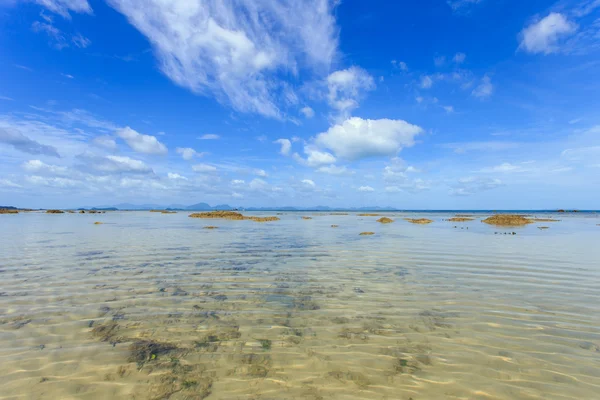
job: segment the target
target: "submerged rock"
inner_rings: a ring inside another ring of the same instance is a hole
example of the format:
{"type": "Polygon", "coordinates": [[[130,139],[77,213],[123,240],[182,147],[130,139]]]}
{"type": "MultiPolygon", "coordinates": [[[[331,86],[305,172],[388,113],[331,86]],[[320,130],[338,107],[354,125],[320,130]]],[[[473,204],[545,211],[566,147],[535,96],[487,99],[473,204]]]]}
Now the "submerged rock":
{"type": "Polygon", "coordinates": [[[16,209],[0,209],[0,214],[17,214],[20,212],[16,209]]]}
{"type": "Polygon", "coordinates": [[[209,212],[193,213],[188,216],[194,218],[215,219],[242,220],[251,220],[257,222],[263,222],[276,221],[280,220],[279,218],[274,216],[263,217],[249,216],[251,217],[245,216],[240,213],[232,211],[211,211],[209,212]]]}
{"type": "Polygon", "coordinates": [[[61,210],[51,209],[52,210],[47,210],[46,213],[53,214],[62,214],[65,212],[61,210]]]}
{"type": "Polygon", "coordinates": [[[474,219],[475,218],[465,217],[454,217],[449,219],[448,220],[448,221],[453,222],[464,222],[473,221],[474,219]]]}
{"type": "Polygon", "coordinates": [[[96,225],[99,225],[104,223],[97,221],[93,223],[96,225]]]}
{"type": "Polygon", "coordinates": [[[386,217],[383,217],[377,220],[377,222],[384,224],[392,223],[395,221],[391,219],[386,217]]]}
{"type": "Polygon", "coordinates": [[[424,218],[418,219],[405,218],[405,220],[411,223],[416,224],[429,224],[433,222],[433,220],[428,219],[424,218]]]}
{"type": "Polygon", "coordinates": [[[216,226],[206,226],[202,229],[218,229],[218,227],[216,226]]]}
{"type": "Polygon", "coordinates": [[[336,228],[340,226],[338,225],[331,225],[332,228],[336,228]]]}
{"type": "Polygon", "coordinates": [[[528,224],[533,223],[533,220],[526,218],[521,215],[500,214],[485,218],[482,222],[492,225],[501,226],[523,226],[528,224]]]}

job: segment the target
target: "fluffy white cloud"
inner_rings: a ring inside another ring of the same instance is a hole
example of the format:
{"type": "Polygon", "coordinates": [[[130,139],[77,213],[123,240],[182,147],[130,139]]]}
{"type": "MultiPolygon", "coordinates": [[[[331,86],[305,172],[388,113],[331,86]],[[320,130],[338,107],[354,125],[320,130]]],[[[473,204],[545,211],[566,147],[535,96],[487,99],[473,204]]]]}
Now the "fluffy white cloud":
{"type": "Polygon", "coordinates": [[[22,186],[11,181],[7,179],[0,179],[0,190],[8,188],[21,188],[22,186]]]}
{"type": "Polygon", "coordinates": [[[22,166],[26,171],[33,172],[45,172],[53,174],[60,175],[66,174],[68,170],[66,167],[60,166],[50,165],[45,163],[40,160],[30,160],[25,162],[22,166]]]}
{"type": "Polygon", "coordinates": [[[358,101],[364,92],[375,88],[375,84],[373,78],[364,70],[358,67],[350,67],[350,68],[333,72],[327,78],[328,93],[327,98],[330,106],[334,109],[339,112],[342,117],[348,117],[351,112],[360,105],[358,101]]]}
{"type": "Polygon", "coordinates": [[[289,155],[291,148],[292,145],[290,140],[281,138],[273,142],[276,143],[277,143],[281,145],[280,154],[285,155],[289,155]]]}
{"type": "Polygon", "coordinates": [[[245,184],[245,181],[243,180],[232,180],[231,183],[233,185],[241,185],[245,184]]]}
{"type": "Polygon", "coordinates": [[[550,54],[560,50],[560,41],[564,38],[574,34],[578,28],[577,24],[571,22],[562,14],[554,12],[539,21],[533,23],[521,31],[521,40],[519,48],[531,53],[537,53],[550,54]]]}
{"type": "Polygon", "coordinates": [[[317,171],[318,172],[324,173],[332,175],[349,175],[353,173],[353,172],[349,170],[344,166],[338,166],[331,164],[333,165],[323,166],[318,168],[317,171]]]}
{"type": "Polygon", "coordinates": [[[115,134],[122,139],[136,152],[147,154],[165,154],[168,152],[167,147],[163,144],[154,136],[141,134],[129,127],[125,127],[117,130],[115,134]]]}
{"type": "Polygon", "coordinates": [[[202,154],[203,153],[198,153],[192,148],[182,148],[178,147],[177,149],[176,147],[176,152],[181,155],[184,160],[190,160],[197,156],[201,156],[202,154]]]}
{"type": "Polygon", "coordinates": [[[314,182],[315,181],[313,181],[309,179],[305,179],[301,181],[304,185],[306,185],[310,187],[314,187],[316,186],[314,182]]]}
{"type": "Polygon", "coordinates": [[[79,160],[83,161],[85,166],[87,166],[98,171],[109,173],[124,173],[147,174],[153,174],[152,168],[146,165],[143,161],[124,156],[116,156],[112,155],[106,156],[99,156],[87,153],[78,156],[79,160]]]}
{"type": "Polygon", "coordinates": [[[483,100],[489,98],[493,93],[494,87],[489,76],[485,75],[481,80],[480,84],[472,91],[472,95],[478,98],[483,100]]]}
{"type": "Polygon", "coordinates": [[[300,111],[305,117],[309,119],[314,117],[315,114],[313,109],[310,107],[306,106],[301,109],[300,110],[300,111]]]}
{"type": "Polygon", "coordinates": [[[252,172],[256,175],[260,177],[267,177],[268,175],[265,170],[260,169],[256,169],[252,172]]]}
{"type": "MultiPolygon", "coordinates": [[[[336,156],[349,160],[356,160],[369,157],[384,156],[392,156],[396,154],[404,147],[409,147],[413,145],[415,136],[423,132],[422,128],[402,120],[392,120],[386,119],[372,120],[353,117],[340,124],[333,126],[327,131],[318,135],[315,140],[315,144],[319,147],[332,150],[336,156]]],[[[335,161],[328,161],[321,164],[330,164],[335,161]]]]}
{"type": "Polygon", "coordinates": [[[461,52],[454,54],[453,61],[457,64],[463,64],[466,59],[466,54],[461,52]]]}
{"type": "Polygon", "coordinates": [[[168,179],[175,180],[189,180],[186,177],[176,173],[170,173],[169,171],[168,175],[167,173],[168,179]]]}
{"type": "Polygon", "coordinates": [[[98,136],[94,138],[92,142],[96,145],[103,148],[110,150],[115,150],[117,147],[116,141],[112,137],[105,135],[101,135],[103,136],[98,136]]]}
{"type": "Polygon", "coordinates": [[[249,1],[189,0],[109,0],[109,4],[125,15],[131,24],[147,37],[154,48],[162,72],[177,84],[199,94],[212,94],[223,103],[228,103],[237,111],[258,113],[266,116],[279,117],[278,102],[285,102],[287,88],[280,79],[282,72],[297,73],[304,71],[324,71],[329,67],[337,52],[337,31],[333,10],[337,2],[329,0],[271,0],[249,1]]]}
{"type": "Polygon", "coordinates": [[[217,168],[215,166],[207,164],[195,164],[197,165],[193,165],[192,168],[195,172],[207,173],[208,172],[213,172],[217,171],[217,168]]]}
{"type": "Polygon", "coordinates": [[[358,188],[358,191],[363,192],[374,192],[374,189],[372,187],[368,186],[362,186],[358,188]]]}
{"type": "Polygon", "coordinates": [[[199,137],[198,138],[198,139],[203,140],[216,140],[220,138],[220,136],[216,134],[206,134],[199,137]]]}
{"type": "Polygon", "coordinates": [[[327,152],[323,151],[312,145],[308,145],[304,147],[304,152],[307,156],[306,160],[301,157],[295,152],[294,157],[297,161],[310,167],[317,167],[326,164],[332,164],[336,162],[336,158],[331,154],[327,152]]]}

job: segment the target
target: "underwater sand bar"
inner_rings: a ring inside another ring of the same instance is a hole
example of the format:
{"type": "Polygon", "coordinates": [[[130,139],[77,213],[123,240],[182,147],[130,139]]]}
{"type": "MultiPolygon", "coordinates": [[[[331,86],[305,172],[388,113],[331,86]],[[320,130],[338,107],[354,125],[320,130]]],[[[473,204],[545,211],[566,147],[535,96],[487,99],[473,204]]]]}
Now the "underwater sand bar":
{"type": "Polygon", "coordinates": [[[533,223],[533,220],[523,217],[525,216],[519,215],[503,214],[499,214],[487,218],[481,221],[490,225],[503,226],[522,226],[533,223]]]}
{"type": "Polygon", "coordinates": [[[193,213],[188,216],[192,218],[215,219],[242,220],[251,220],[257,222],[264,222],[277,221],[281,219],[274,216],[261,217],[249,216],[245,216],[241,213],[230,211],[210,211],[212,212],[193,213]]]}

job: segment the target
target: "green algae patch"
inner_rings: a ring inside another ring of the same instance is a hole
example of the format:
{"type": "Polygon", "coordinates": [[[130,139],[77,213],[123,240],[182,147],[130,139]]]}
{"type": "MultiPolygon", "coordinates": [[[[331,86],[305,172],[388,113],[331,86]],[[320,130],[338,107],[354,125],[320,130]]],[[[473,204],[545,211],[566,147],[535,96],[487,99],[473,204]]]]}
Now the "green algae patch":
{"type": "Polygon", "coordinates": [[[533,223],[533,220],[526,218],[521,215],[499,214],[487,218],[481,221],[487,224],[499,226],[524,226],[533,223]]]}

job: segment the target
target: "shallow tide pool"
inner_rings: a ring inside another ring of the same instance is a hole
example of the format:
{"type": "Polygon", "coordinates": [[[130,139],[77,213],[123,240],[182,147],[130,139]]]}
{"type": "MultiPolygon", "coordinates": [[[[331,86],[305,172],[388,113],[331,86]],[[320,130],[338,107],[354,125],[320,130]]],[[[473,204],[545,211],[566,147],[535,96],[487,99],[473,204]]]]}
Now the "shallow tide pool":
{"type": "Polygon", "coordinates": [[[595,214],[543,214],[560,222],[540,222],[517,228],[500,228],[481,223],[482,214],[469,222],[447,222],[453,214],[384,213],[396,222],[383,225],[374,217],[320,213],[285,213],[275,222],[192,219],[185,213],[114,212],[103,214],[62,214],[24,213],[0,217],[0,399],[391,399],[600,399],[600,218],[595,214]],[[434,219],[430,225],[411,225],[403,217],[434,219]],[[358,236],[364,230],[376,233],[370,236],[358,236]]]}

